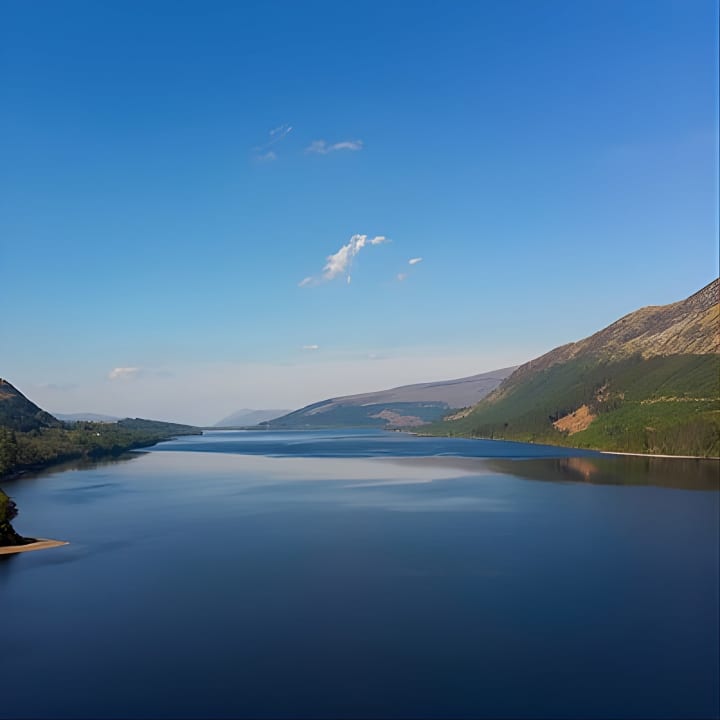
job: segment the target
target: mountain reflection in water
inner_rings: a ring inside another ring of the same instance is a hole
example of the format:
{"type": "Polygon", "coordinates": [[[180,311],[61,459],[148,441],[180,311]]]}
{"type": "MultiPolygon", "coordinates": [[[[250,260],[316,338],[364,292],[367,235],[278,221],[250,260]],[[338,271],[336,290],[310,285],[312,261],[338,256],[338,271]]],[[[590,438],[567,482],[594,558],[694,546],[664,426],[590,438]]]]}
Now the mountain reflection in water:
{"type": "Polygon", "coordinates": [[[609,456],[519,460],[489,459],[485,461],[489,467],[498,472],[534,479],[553,482],[562,481],[609,485],[644,486],[654,486],[690,490],[720,490],[720,461],[708,459],[664,458],[613,455],[609,456]]]}
{"type": "Polygon", "coordinates": [[[16,527],[23,534],[68,540],[70,545],[0,560],[0,599],[3,620],[0,717],[64,718],[393,717],[456,718],[705,718],[718,716],[718,521],[717,462],[617,456],[516,443],[418,437],[400,433],[327,431],[288,433],[217,432],[168,442],[125,461],[72,467],[18,479],[7,488],[21,510],[16,527]]]}

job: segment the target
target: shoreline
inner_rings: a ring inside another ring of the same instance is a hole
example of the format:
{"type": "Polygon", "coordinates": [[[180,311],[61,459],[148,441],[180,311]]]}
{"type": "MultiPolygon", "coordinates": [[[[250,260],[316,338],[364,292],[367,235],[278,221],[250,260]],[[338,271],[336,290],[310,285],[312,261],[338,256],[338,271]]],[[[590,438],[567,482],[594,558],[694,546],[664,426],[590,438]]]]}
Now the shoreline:
{"type": "Polygon", "coordinates": [[[32,551],[53,548],[68,545],[70,542],[39,538],[34,542],[23,545],[9,546],[0,546],[0,555],[6,555],[32,551]]]}
{"type": "Polygon", "coordinates": [[[175,439],[179,436],[172,436],[149,441],[139,441],[128,444],[89,453],[82,451],[74,452],[56,457],[43,462],[18,467],[1,476],[0,483],[13,482],[22,479],[26,476],[33,476],[66,464],[86,462],[91,463],[121,458],[125,455],[135,451],[142,450],[170,440],[175,439]]]}
{"type": "Polygon", "coordinates": [[[419,437],[452,438],[475,440],[510,442],[531,445],[542,445],[549,447],[560,448],[566,450],[573,450],[584,451],[606,455],[630,456],[635,457],[677,459],[712,460],[720,460],[720,457],[716,456],[676,455],[672,454],[654,454],[635,452],[626,452],[605,450],[594,448],[584,448],[568,445],[559,445],[546,442],[537,442],[525,440],[519,440],[500,438],[491,438],[461,435],[439,435],[408,430],[398,430],[401,432],[419,437]]]}
{"type": "Polygon", "coordinates": [[[659,454],[638,453],[614,451],[600,450],[596,452],[606,455],[630,456],[635,457],[656,458],[677,459],[709,460],[720,460],[720,457],[708,456],[679,455],[659,454]]]}

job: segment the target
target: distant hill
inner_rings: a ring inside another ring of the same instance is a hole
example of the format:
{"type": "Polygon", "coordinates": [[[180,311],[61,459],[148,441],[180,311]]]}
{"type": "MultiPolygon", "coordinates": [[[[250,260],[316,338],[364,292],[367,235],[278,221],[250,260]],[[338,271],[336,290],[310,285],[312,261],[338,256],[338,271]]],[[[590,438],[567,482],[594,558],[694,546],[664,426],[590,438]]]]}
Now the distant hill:
{"type": "Polygon", "coordinates": [[[266,422],[290,413],[292,409],[276,409],[278,410],[266,409],[257,410],[251,409],[241,409],[217,422],[214,427],[227,427],[250,426],[266,422]]]}
{"type": "Polygon", "coordinates": [[[0,426],[16,431],[27,432],[43,428],[60,427],[61,422],[26,398],[23,394],[7,381],[0,377],[0,426]]]}
{"type": "Polygon", "coordinates": [[[470,410],[456,414],[432,430],[439,433],[533,441],[617,451],[720,456],[720,281],[716,280],[689,298],[669,305],[645,307],[626,316],[584,340],[562,346],[517,368],[498,388],[470,410]]]}
{"type": "Polygon", "coordinates": [[[102,422],[109,423],[116,422],[121,418],[101,414],[91,413],[74,413],[70,414],[64,413],[54,413],[54,417],[64,422],[102,422]]]}
{"type": "Polygon", "coordinates": [[[154,433],[168,437],[178,435],[201,435],[202,431],[198,427],[177,423],[137,418],[124,418],[113,424],[118,428],[127,431],[154,433]]]}
{"type": "Polygon", "coordinates": [[[71,423],[63,423],[34,404],[7,381],[0,379],[0,479],[32,469],[36,470],[64,461],[77,459],[119,455],[131,449],[149,446],[180,435],[202,434],[201,430],[191,426],[150,420],[125,418],[116,422],[96,422],[85,420],[77,420],[71,423]]]}
{"type": "Polygon", "coordinates": [[[409,385],[386,390],[334,398],[312,404],[266,423],[272,428],[376,427],[385,428],[417,426],[438,420],[452,409],[467,407],[477,402],[498,386],[516,368],[505,368],[494,371],[458,379],[409,385]]]}

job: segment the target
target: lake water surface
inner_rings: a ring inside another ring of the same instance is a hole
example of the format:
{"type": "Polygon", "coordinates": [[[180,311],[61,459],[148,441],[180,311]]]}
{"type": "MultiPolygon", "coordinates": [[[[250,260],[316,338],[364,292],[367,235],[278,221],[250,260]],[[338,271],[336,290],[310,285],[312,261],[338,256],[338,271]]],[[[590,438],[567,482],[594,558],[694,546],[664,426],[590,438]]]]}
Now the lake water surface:
{"type": "Polygon", "coordinates": [[[719,715],[719,496],[718,462],[615,457],[515,443],[428,438],[374,432],[215,432],[165,443],[129,459],[27,477],[2,486],[21,508],[15,527],[23,534],[69,540],[68,547],[0,557],[0,717],[468,717],[705,718],[719,715]]]}

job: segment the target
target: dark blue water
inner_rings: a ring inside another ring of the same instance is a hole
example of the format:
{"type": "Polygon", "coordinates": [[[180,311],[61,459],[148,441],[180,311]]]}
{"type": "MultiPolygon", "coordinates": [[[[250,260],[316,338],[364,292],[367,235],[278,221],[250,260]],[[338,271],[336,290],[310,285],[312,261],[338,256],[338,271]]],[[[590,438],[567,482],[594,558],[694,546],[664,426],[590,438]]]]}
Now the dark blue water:
{"type": "Polygon", "coordinates": [[[440,456],[518,458],[537,458],[583,456],[598,456],[596,452],[505,441],[495,441],[454,438],[418,437],[404,433],[373,430],[345,430],[343,431],[226,431],[208,432],[201,436],[190,436],[157,446],[158,451],[193,451],[249,454],[253,455],[317,457],[369,457],[396,456],[409,457],[440,456]]]}
{"type": "Polygon", "coordinates": [[[717,464],[604,457],[517,444],[416,438],[398,433],[366,433],[221,433],[169,443],[131,460],[27,478],[4,486],[22,510],[16,526],[23,533],[70,540],[66,547],[0,558],[1,717],[712,717],[718,715],[718,517],[717,464]]]}

